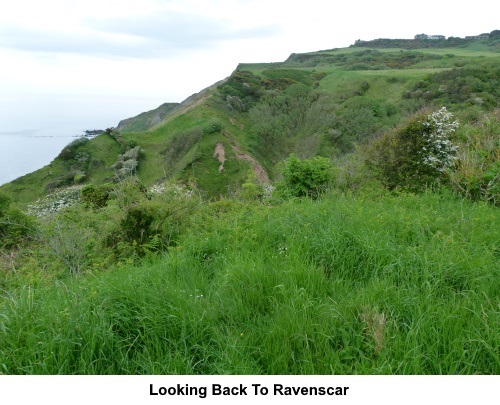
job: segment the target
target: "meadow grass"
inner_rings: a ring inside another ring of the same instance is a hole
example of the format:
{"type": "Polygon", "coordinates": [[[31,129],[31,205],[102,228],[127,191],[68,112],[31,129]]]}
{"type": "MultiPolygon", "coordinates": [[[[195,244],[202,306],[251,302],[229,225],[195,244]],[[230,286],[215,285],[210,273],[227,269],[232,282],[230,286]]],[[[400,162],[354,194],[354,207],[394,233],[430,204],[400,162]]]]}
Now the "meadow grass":
{"type": "Polygon", "coordinates": [[[498,210],[485,204],[467,202],[446,194],[394,195],[379,192],[357,196],[331,195],[319,201],[292,201],[277,206],[249,205],[229,201],[208,206],[189,232],[165,256],[104,271],[32,285],[12,282],[0,293],[0,372],[9,374],[499,374],[500,288],[498,210]]]}

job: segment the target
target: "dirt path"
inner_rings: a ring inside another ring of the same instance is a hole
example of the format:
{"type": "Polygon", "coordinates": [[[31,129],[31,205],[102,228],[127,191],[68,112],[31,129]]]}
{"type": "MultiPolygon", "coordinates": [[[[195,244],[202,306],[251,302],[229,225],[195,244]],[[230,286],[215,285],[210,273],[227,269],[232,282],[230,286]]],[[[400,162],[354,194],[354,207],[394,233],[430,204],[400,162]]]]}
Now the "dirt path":
{"type": "MultiPolygon", "coordinates": [[[[243,151],[239,146],[233,144],[231,147],[235,155],[236,159],[245,161],[249,163],[254,171],[256,178],[259,183],[264,185],[271,183],[269,177],[267,173],[259,162],[254,158],[248,154],[243,151]]],[[[217,158],[220,163],[219,172],[222,172],[224,169],[224,164],[226,160],[226,153],[224,145],[220,142],[217,142],[212,158],[217,158]]]]}
{"type": "Polygon", "coordinates": [[[226,160],[225,153],[225,149],[223,144],[219,142],[215,145],[215,149],[212,157],[214,158],[218,157],[219,162],[221,163],[219,167],[219,172],[222,172],[224,169],[224,164],[226,160]]]}
{"type": "Polygon", "coordinates": [[[270,180],[267,173],[259,162],[254,158],[246,153],[242,151],[240,147],[235,145],[231,145],[232,148],[235,154],[237,159],[247,161],[252,167],[255,173],[257,179],[260,184],[270,184],[270,180]]]}

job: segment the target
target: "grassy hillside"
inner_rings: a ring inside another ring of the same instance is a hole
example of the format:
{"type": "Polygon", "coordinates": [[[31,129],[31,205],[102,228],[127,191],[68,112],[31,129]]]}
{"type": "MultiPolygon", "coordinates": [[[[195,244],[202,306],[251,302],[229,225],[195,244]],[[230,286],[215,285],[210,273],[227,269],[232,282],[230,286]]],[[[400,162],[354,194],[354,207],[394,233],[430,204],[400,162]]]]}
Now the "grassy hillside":
{"type": "Polygon", "coordinates": [[[206,205],[174,248],[153,261],[101,270],[70,279],[47,278],[32,273],[36,284],[26,285],[13,274],[7,277],[8,293],[1,300],[0,365],[3,373],[16,374],[351,374],[498,374],[500,274],[498,264],[498,211],[489,205],[467,203],[447,195],[395,196],[384,194],[356,196],[331,195],[320,201],[289,202],[276,207],[231,203],[206,205]]]}
{"type": "Polygon", "coordinates": [[[271,64],[240,64],[230,77],[178,104],[168,104],[124,121],[91,140],[79,139],[67,146],[49,166],[0,187],[0,374],[498,374],[500,338],[500,214],[500,56],[493,41],[473,40],[425,44],[375,41],[347,48],[292,55],[285,61],[271,64]]]}
{"type": "Polygon", "coordinates": [[[115,144],[101,135],[84,146],[75,146],[73,155],[65,160],[59,157],[47,167],[1,188],[23,205],[57,188],[78,184],[94,184],[118,180],[112,167],[120,153],[125,153],[128,147],[140,146],[141,152],[136,170],[132,171],[147,186],[166,179],[176,179],[186,183],[195,181],[199,189],[208,197],[233,194],[242,185],[249,168],[248,159],[256,159],[269,178],[277,179],[276,164],[293,152],[304,158],[319,155],[335,159],[355,150],[356,146],[396,126],[407,117],[426,106],[436,109],[445,106],[463,122],[475,122],[499,104],[500,55],[493,46],[477,40],[456,48],[440,47],[414,49],[376,48],[377,41],[362,48],[359,43],[354,47],[301,54],[292,54],[285,62],[268,64],[240,64],[230,78],[191,97],[180,105],[167,103],[154,110],[121,122],[117,129],[122,133],[115,144]],[[213,157],[217,144],[223,144],[227,161],[219,172],[220,161],[213,157]],[[87,162],[75,161],[80,149],[89,156],[87,162]],[[243,151],[248,157],[243,159],[235,150],[243,151]]]}
{"type": "Polygon", "coordinates": [[[179,107],[179,103],[165,103],[155,109],[147,112],[144,112],[135,117],[130,118],[120,121],[116,129],[122,132],[137,132],[146,131],[155,126],[161,123],[168,114],[174,111],[179,107]]]}

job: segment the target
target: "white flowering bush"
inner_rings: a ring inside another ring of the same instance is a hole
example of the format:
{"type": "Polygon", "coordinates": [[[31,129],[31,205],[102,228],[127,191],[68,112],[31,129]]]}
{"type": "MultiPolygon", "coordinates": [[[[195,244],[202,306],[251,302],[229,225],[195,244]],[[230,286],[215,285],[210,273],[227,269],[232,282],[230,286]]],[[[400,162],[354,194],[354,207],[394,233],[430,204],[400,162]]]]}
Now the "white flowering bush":
{"type": "Polygon", "coordinates": [[[459,122],[453,119],[453,115],[444,107],[439,110],[425,115],[417,116],[401,127],[386,133],[372,143],[368,149],[368,165],[374,169],[377,176],[388,189],[400,188],[412,191],[418,191],[438,181],[447,175],[458,159],[457,155],[458,147],[453,144],[451,138],[459,126],[459,122]]]}
{"type": "Polygon", "coordinates": [[[457,153],[458,147],[451,142],[450,138],[458,128],[459,124],[457,120],[453,120],[453,114],[447,111],[446,107],[442,107],[441,109],[430,114],[427,121],[423,122],[424,127],[428,130],[422,133],[422,137],[424,141],[422,160],[423,164],[442,173],[452,167],[458,158],[457,153]]]}
{"type": "Polygon", "coordinates": [[[66,208],[74,204],[80,200],[80,196],[82,187],[81,185],[78,186],[73,186],[65,188],[49,194],[44,197],[39,199],[34,203],[27,206],[27,214],[31,216],[42,218],[58,212],[64,208],[66,208]]]}
{"type": "Polygon", "coordinates": [[[190,198],[194,195],[194,191],[183,186],[175,183],[169,182],[162,182],[164,183],[159,183],[152,186],[148,189],[148,193],[152,196],[156,196],[170,198],[190,198]]]}

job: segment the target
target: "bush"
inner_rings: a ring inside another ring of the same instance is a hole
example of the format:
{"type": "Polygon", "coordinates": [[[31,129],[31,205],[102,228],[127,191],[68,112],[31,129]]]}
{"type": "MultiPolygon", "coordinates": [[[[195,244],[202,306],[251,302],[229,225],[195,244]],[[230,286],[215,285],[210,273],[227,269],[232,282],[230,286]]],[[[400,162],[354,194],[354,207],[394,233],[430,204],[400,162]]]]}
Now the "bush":
{"type": "Polygon", "coordinates": [[[422,114],[415,117],[400,128],[386,133],[372,143],[368,149],[368,164],[375,170],[376,174],[385,186],[390,189],[400,188],[412,191],[418,191],[435,182],[446,177],[446,174],[454,164],[457,158],[456,153],[458,148],[450,142],[450,137],[458,126],[458,121],[452,121],[452,114],[443,108],[426,116],[422,114]]]}
{"type": "Polygon", "coordinates": [[[223,124],[220,120],[216,118],[211,118],[203,128],[203,135],[207,135],[220,132],[223,128],[223,124]]]}
{"type": "Polygon", "coordinates": [[[139,146],[136,146],[131,149],[126,150],[124,153],[119,155],[116,163],[112,167],[115,173],[115,175],[119,180],[123,180],[124,178],[129,177],[133,175],[137,172],[139,161],[142,151],[139,146]]]}
{"type": "Polygon", "coordinates": [[[283,163],[282,168],[283,184],[280,188],[288,194],[295,197],[302,197],[306,196],[316,198],[324,191],[332,179],[333,175],[333,169],[329,159],[321,157],[315,157],[311,159],[300,160],[295,154],[291,154],[283,163]]]}
{"type": "Polygon", "coordinates": [[[477,125],[467,125],[462,128],[458,135],[463,138],[458,151],[458,159],[453,169],[450,173],[451,186],[461,194],[466,197],[474,201],[481,200],[487,201],[498,206],[500,202],[500,110],[496,113],[486,117],[477,125]]]}
{"type": "Polygon", "coordinates": [[[32,204],[28,205],[28,215],[41,218],[50,216],[65,208],[69,207],[77,203],[80,199],[80,194],[82,186],[70,186],[51,193],[42,198],[39,199],[32,204]]]}
{"type": "Polygon", "coordinates": [[[173,245],[182,231],[188,224],[192,214],[199,202],[196,196],[190,191],[179,186],[166,183],[154,186],[149,191],[138,184],[128,180],[121,189],[115,189],[114,193],[117,194],[117,198],[109,205],[109,209],[119,208],[114,219],[114,229],[106,236],[106,245],[114,250],[117,256],[123,258],[142,257],[149,253],[160,252],[173,245]]]}
{"type": "Polygon", "coordinates": [[[99,185],[98,186],[92,185],[88,185],[82,188],[81,193],[81,201],[89,207],[94,208],[101,208],[105,206],[110,198],[113,185],[109,183],[105,184],[99,185]]]}
{"type": "Polygon", "coordinates": [[[10,198],[3,194],[0,194],[0,248],[11,248],[18,245],[20,243],[28,236],[33,226],[33,224],[29,217],[28,217],[19,210],[11,206],[11,202],[10,198]]]}
{"type": "Polygon", "coordinates": [[[59,262],[70,274],[75,275],[84,271],[89,266],[93,252],[102,251],[102,247],[99,243],[95,246],[98,239],[98,233],[96,227],[91,225],[92,219],[78,205],[74,205],[46,218],[39,230],[37,237],[44,256],[51,257],[54,262],[59,262]]]}

